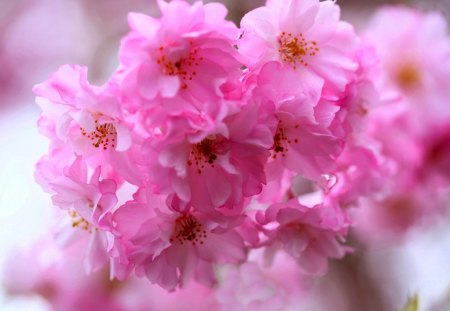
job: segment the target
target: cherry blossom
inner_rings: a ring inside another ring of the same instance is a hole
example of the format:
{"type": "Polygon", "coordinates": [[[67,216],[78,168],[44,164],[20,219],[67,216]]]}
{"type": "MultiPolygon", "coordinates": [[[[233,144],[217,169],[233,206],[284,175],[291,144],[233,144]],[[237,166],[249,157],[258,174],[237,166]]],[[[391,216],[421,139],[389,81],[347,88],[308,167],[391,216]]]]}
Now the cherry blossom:
{"type": "Polygon", "coordinates": [[[269,254],[281,248],[298,261],[299,265],[303,272],[313,274],[323,274],[327,271],[329,258],[342,258],[349,249],[341,244],[350,224],[348,216],[336,207],[323,204],[310,207],[304,206],[299,203],[297,199],[292,199],[286,203],[274,204],[267,209],[264,214],[261,212],[256,215],[256,220],[262,225],[267,225],[274,222],[277,226],[272,229],[267,227],[264,231],[268,238],[267,242],[269,254]]]}
{"type": "Polygon", "coordinates": [[[173,290],[178,286],[184,286],[192,277],[198,282],[211,287],[216,283],[213,268],[215,264],[236,263],[244,262],[246,255],[246,250],[242,238],[231,226],[236,221],[223,221],[224,216],[217,213],[210,216],[198,211],[176,199],[167,198],[152,194],[142,195],[142,191],[135,198],[139,201],[131,201],[120,207],[113,215],[113,220],[116,224],[116,234],[117,252],[123,264],[135,267],[136,275],[145,276],[153,283],[158,284],[168,290],[173,290]],[[167,206],[168,202],[172,206],[167,206]]]}
{"type": "Polygon", "coordinates": [[[350,24],[340,21],[340,8],[332,1],[305,0],[267,1],[265,6],[256,9],[246,14],[241,21],[242,37],[239,43],[239,50],[246,58],[246,65],[251,68],[259,67],[269,61],[275,60],[283,64],[284,68],[295,71],[311,89],[321,91],[320,84],[324,84],[324,91],[335,95],[343,91],[345,87],[352,79],[357,66],[354,60],[354,56],[357,39],[350,24]]]}

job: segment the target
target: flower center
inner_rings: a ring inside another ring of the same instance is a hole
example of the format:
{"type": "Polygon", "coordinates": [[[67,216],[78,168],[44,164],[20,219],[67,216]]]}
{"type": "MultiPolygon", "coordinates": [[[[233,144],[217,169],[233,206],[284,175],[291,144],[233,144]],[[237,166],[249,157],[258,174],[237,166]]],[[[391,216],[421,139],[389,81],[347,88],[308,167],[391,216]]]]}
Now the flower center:
{"type": "MultiPolygon", "coordinates": [[[[272,156],[273,159],[276,159],[279,154],[283,157],[285,157],[289,149],[289,145],[293,143],[298,143],[298,138],[290,139],[287,135],[286,129],[281,120],[279,120],[275,135],[274,136],[274,142],[272,156]]],[[[294,127],[294,128],[298,128],[299,126],[297,123],[294,127]]]]}
{"type": "Polygon", "coordinates": [[[320,233],[309,225],[305,223],[297,222],[291,222],[280,227],[279,232],[279,238],[284,245],[286,251],[295,257],[300,255],[300,253],[304,250],[300,250],[296,247],[292,247],[292,244],[300,243],[304,243],[305,238],[308,240],[307,245],[302,247],[307,248],[317,240],[320,240],[320,233]]]}
{"type": "Polygon", "coordinates": [[[415,66],[411,64],[407,64],[405,65],[404,65],[397,71],[396,76],[396,80],[400,87],[401,87],[405,89],[409,89],[416,86],[420,83],[421,79],[420,74],[415,66]]]}
{"type": "Polygon", "coordinates": [[[307,226],[305,224],[298,222],[291,222],[287,224],[286,224],[283,229],[289,231],[290,233],[294,232],[295,233],[303,233],[307,230],[307,226]]]}
{"type": "Polygon", "coordinates": [[[213,138],[206,138],[197,144],[193,145],[187,163],[189,166],[196,165],[198,174],[202,174],[202,168],[203,170],[208,163],[212,167],[214,167],[214,163],[217,158],[217,154],[219,153],[220,145],[223,139],[222,140],[215,137],[213,138]]]}
{"type": "Polygon", "coordinates": [[[450,146],[448,143],[450,140],[450,133],[440,136],[425,149],[423,161],[424,161],[424,168],[426,172],[435,171],[445,175],[450,175],[450,146]]]}
{"type": "Polygon", "coordinates": [[[92,141],[92,145],[96,148],[102,147],[106,151],[110,146],[114,149],[116,145],[117,133],[115,128],[113,124],[109,123],[100,124],[96,119],[95,124],[95,130],[89,133],[87,133],[84,129],[80,127],[83,136],[85,136],[92,141]]]}
{"type": "Polygon", "coordinates": [[[291,33],[282,32],[282,33],[278,40],[279,44],[279,48],[278,50],[281,56],[282,61],[286,63],[290,63],[295,70],[298,64],[304,65],[305,67],[309,64],[305,61],[305,57],[311,56],[315,56],[319,50],[315,41],[307,41],[302,34],[295,36],[291,33]]]}
{"type": "Polygon", "coordinates": [[[413,199],[405,196],[400,196],[396,197],[390,197],[386,200],[382,202],[384,209],[387,213],[389,217],[389,221],[393,224],[400,225],[398,226],[404,227],[409,225],[414,222],[415,213],[416,213],[413,199]]]}
{"type": "Polygon", "coordinates": [[[207,232],[199,222],[196,218],[191,215],[184,215],[177,219],[176,222],[175,233],[174,238],[170,238],[170,242],[173,242],[175,238],[182,246],[185,242],[189,243],[189,242],[193,245],[197,244],[195,243],[204,244],[204,239],[207,238],[207,232]]]}
{"type": "Polygon", "coordinates": [[[79,228],[83,230],[89,232],[87,233],[92,233],[92,227],[90,223],[84,218],[79,215],[75,210],[69,210],[68,212],[72,222],[72,228],[79,228]]]}
{"type": "Polygon", "coordinates": [[[187,53],[187,56],[181,57],[170,57],[170,52],[168,48],[164,46],[161,46],[158,51],[159,57],[157,58],[157,62],[161,67],[164,74],[172,76],[179,76],[181,80],[181,88],[185,90],[188,86],[187,82],[192,80],[197,74],[195,67],[199,66],[199,62],[203,60],[203,57],[198,57],[199,47],[194,48],[192,40],[189,43],[189,53],[187,53]]]}

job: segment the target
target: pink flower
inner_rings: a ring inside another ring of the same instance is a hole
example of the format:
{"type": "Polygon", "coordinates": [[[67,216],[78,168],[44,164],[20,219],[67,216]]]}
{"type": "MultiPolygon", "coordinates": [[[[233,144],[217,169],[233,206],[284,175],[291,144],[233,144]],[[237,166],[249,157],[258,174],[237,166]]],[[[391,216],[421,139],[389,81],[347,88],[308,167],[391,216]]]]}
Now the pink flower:
{"type": "MultiPolygon", "coordinates": [[[[378,179],[375,185],[378,191],[369,188],[365,190],[365,197],[360,198],[358,210],[354,210],[354,216],[359,225],[357,231],[365,240],[372,241],[392,242],[405,237],[412,228],[422,228],[443,212],[449,183],[446,157],[448,134],[448,126],[440,121],[440,117],[435,118],[432,127],[415,121],[417,111],[410,105],[405,105],[405,101],[391,103],[385,102],[375,108],[369,118],[369,139],[376,148],[375,159],[379,159],[378,169],[361,170],[365,180],[364,185],[369,186],[378,179]],[[373,179],[381,172],[380,178],[373,179]]],[[[357,161],[355,165],[368,168],[377,162],[365,163],[357,161]]],[[[351,181],[348,186],[349,190],[363,190],[357,182],[355,186],[351,186],[351,181]]],[[[357,152],[353,151],[346,155],[347,159],[359,157],[357,152]]],[[[344,193],[337,182],[339,187],[331,191],[335,193],[339,192],[344,193]]],[[[423,118],[429,121],[433,120],[429,114],[423,118]]]]}
{"type": "Polygon", "coordinates": [[[74,163],[69,167],[63,170],[62,175],[49,182],[50,186],[56,194],[52,198],[53,204],[65,210],[73,210],[79,214],[79,216],[89,223],[98,226],[105,215],[118,202],[115,194],[116,190],[116,183],[112,180],[100,180],[100,167],[95,170],[89,180],[87,166],[79,156],[74,163]]]}
{"type": "Polygon", "coordinates": [[[392,171],[391,163],[381,153],[380,142],[372,137],[368,131],[375,111],[380,107],[388,107],[389,103],[380,101],[380,95],[374,84],[374,73],[378,68],[378,59],[373,47],[369,45],[363,45],[358,49],[357,58],[359,66],[356,72],[356,79],[348,85],[345,96],[335,102],[322,100],[318,105],[319,114],[318,119],[328,120],[329,111],[336,111],[336,105],[339,109],[330,123],[329,128],[336,136],[345,138],[346,143],[342,152],[336,159],[336,167],[332,173],[336,180],[335,184],[327,191],[326,195],[339,203],[342,207],[357,206],[359,198],[366,196],[373,196],[382,191],[386,180],[390,178],[392,171]]]}
{"type": "Polygon", "coordinates": [[[380,67],[377,84],[384,98],[394,98],[399,96],[407,99],[402,105],[404,109],[414,112],[412,118],[416,118],[416,122],[420,124],[432,124],[437,120],[447,120],[450,116],[449,110],[445,104],[448,97],[450,89],[446,83],[450,76],[450,65],[448,61],[450,54],[450,41],[447,23],[444,17],[437,13],[422,13],[414,8],[400,7],[386,7],[379,10],[366,30],[364,38],[375,47],[380,59],[380,67]]]}
{"type": "Polygon", "coordinates": [[[357,52],[356,58],[359,66],[356,72],[356,78],[352,83],[348,84],[345,96],[336,102],[340,108],[336,118],[342,121],[334,126],[340,126],[346,135],[353,136],[353,139],[358,140],[358,136],[363,136],[367,129],[371,112],[375,108],[381,103],[379,91],[375,85],[375,74],[379,68],[379,60],[374,47],[366,44],[367,45],[361,45],[357,52]]]}
{"type": "Polygon", "coordinates": [[[322,204],[311,207],[304,206],[299,203],[297,197],[286,203],[282,203],[274,204],[267,209],[264,214],[260,211],[256,216],[256,221],[264,227],[263,231],[269,239],[263,244],[268,246],[268,254],[273,256],[275,252],[281,249],[285,251],[297,260],[302,271],[309,274],[319,275],[323,274],[327,271],[329,258],[342,258],[349,249],[341,244],[343,241],[350,223],[348,218],[338,207],[322,204]]]}
{"type": "Polygon", "coordinates": [[[281,253],[277,255],[272,265],[268,266],[264,264],[259,253],[252,255],[253,259],[239,266],[234,266],[228,265],[221,269],[222,281],[218,286],[214,294],[221,307],[221,310],[258,310],[262,311],[267,310],[293,310],[298,309],[305,298],[306,291],[305,278],[298,269],[298,265],[293,258],[281,253]]]}
{"type": "MultiPolygon", "coordinates": [[[[53,179],[45,181],[53,194],[52,199],[54,205],[68,212],[68,217],[70,224],[66,224],[57,234],[63,244],[78,239],[86,240],[87,246],[85,261],[85,266],[87,273],[98,269],[108,261],[106,250],[107,239],[105,230],[109,230],[110,226],[108,218],[108,214],[115,206],[117,202],[115,181],[106,179],[100,181],[100,168],[96,169],[89,179],[86,165],[79,156],[72,165],[57,174],[57,171],[53,168],[52,174],[43,173],[42,176],[53,179]]],[[[38,168],[42,168],[51,171],[51,165],[44,160],[39,163],[38,168]]]]}
{"type": "Polygon", "coordinates": [[[353,48],[357,40],[352,28],[349,24],[339,21],[340,9],[334,2],[313,0],[286,0],[282,1],[274,0],[268,0],[266,5],[249,12],[243,17],[241,24],[243,35],[238,44],[239,50],[247,59],[246,64],[250,69],[258,68],[267,62],[275,60],[281,63],[286,70],[293,70],[301,77],[305,84],[309,84],[311,88],[317,90],[321,83],[326,85],[324,91],[335,95],[344,91],[345,87],[352,79],[357,66],[353,59],[354,55],[353,48]]]}
{"type": "Polygon", "coordinates": [[[202,102],[223,97],[224,93],[220,90],[228,83],[237,83],[241,73],[236,50],[233,45],[238,36],[238,31],[234,24],[224,19],[227,13],[226,7],[218,3],[203,4],[199,1],[191,5],[183,1],[172,1],[168,3],[161,0],[157,2],[161,10],[161,18],[157,19],[141,14],[134,13],[129,15],[129,24],[132,30],[123,40],[120,51],[121,66],[118,75],[124,80],[122,84],[125,100],[129,108],[158,105],[160,100],[175,98],[183,101],[187,106],[192,105],[192,101],[198,101],[202,102]]]}
{"type": "Polygon", "coordinates": [[[333,173],[337,178],[336,183],[330,190],[329,195],[340,202],[345,207],[359,205],[358,200],[360,197],[367,196],[371,197],[382,191],[385,185],[386,180],[390,178],[392,171],[386,158],[382,157],[368,148],[357,145],[348,144],[340,156],[337,160],[337,169],[333,173]]]}
{"type": "Polygon", "coordinates": [[[281,175],[283,167],[312,179],[318,179],[321,174],[329,173],[334,166],[335,159],[342,150],[342,140],[335,136],[328,128],[335,113],[339,108],[320,113],[317,106],[318,96],[301,92],[297,88],[301,79],[292,72],[284,71],[281,65],[275,62],[269,62],[262,67],[258,76],[257,85],[253,93],[254,97],[265,105],[274,106],[275,125],[273,129],[273,144],[271,152],[272,163],[268,163],[268,170],[277,172],[281,175]],[[321,116],[320,120],[315,116],[321,116]]]}
{"type": "Polygon", "coordinates": [[[395,184],[382,197],[364,198],[361,200],[360,207],[353,211],[353,217],[359,225],[355,228],[359,238],[366,242],[375,243],[397,243],[404,240],[412,230],[428,228],[436,223],[437,219],[445,213],[447,202],[447,196],[444,191],[439,191],[432,186],[420,184],[422,183],[410,179],[402,180],[396,177],[395,184]]]}
{"type": "Polygon", "coordinates": [[[246,260],[246,251],[242,238],[233,228],[235,221],[224,221],[224,215],[217,212],[207,214],[199,212],[175,198],[168,197],[168,202],[172,207],[167,207],[164,196],[150,194],[146,200],[140,193],[136,198],[140,201],[131,201],[122,206],[114,213],[113,220],[116,224],[116,251],[122,264],[134,267],[138,276],[145,276],[152,282],[168,290],[173,290],[178,286],[183,286],[189,279],[193,278],[198,282],[210,287],[216,283],[213,267],[218,264],[232,263],[236,264],[246,260]]]}
{"type": "MultiPolygon", "coordinates": [[[[59,168],[68,165],[77,156],[81,156],[93,167],[102,166],[104,176],[117,177],[111,166],[116,166],[120,172],[125,171],[118,165],[114,165],[115,161],[119,163],[126,162],[123,151],[127,150],[131,143],[131,135],[130,126],[124,119],[118,99],[117,87],[111,83],[103,87],[95,87],[88,84],[87,77],[87,69],[79,66],[66,65],[62,67],[48,80],[34,87],[34,91],[37,96],[36,101],[42,110],[38,125],[42,133],[51,139],[50,154],[59,168]]],[[[122,175],[127,177],[132,173],[122,175]]]]}
{"type": "Polygon", "coordinates": [[[232,208],[240,204],[242,198],[251,196],[260,192],[265,181],[264,166],[269,154],[268,150],[272,144],[272,135],[269,125],[265,123],[267,115],[262,107],[252,103],[237,107],[234,103],[222,102],[220,115],[214,116],[204,114],[172,118],[171,125],[160,134],[150,138],[144,146],[148,161],[149,180],[160,192],[169,194],[174,192],[182,201],[189,202],[198,209],[209,210],[216,207],[225,206],[232,208]]]}

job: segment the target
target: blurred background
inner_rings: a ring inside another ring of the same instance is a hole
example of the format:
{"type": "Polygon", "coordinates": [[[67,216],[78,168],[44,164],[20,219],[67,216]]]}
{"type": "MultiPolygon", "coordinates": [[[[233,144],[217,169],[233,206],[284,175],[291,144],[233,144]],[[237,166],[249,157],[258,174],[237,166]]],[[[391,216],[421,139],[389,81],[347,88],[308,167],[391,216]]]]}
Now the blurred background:
{"type": "MultiPolygon", "coordinates": [[[[102,84],[117,66],[117,52],[121,38],[127,31],[127,12],[134,11],[157,15],[155,0],[0,0],[0,277],[1,282],[4,277],[4,264],[14,250],[30,247],[38,237],[47,234],[52,223],[50,198],[33,180],[34,163],[47,151],[47,141],[37,133],[36,121],[39,113],[31,90],[33,85],[44,80],[61,65],[70,63],[88,66],[91,84],[102,84]]],[[[328,276],[318,281],[317,289],[305,302],[304,310],[374,310],[398,310],[409,296],[418,293],[422,310],[450,310],[450,220],[444,219],[426,232],[414,232],[402,243],[370,247],[359,245],[357,241],[349,241],[355,248],[355,253],[347,256],[344,260],[334,262],[328,276]]],[[[448,17],[450,13],[450,0],[396,1],[374,0],[337,0],[342,9],[342,18],[353,23],[358,31],[363,28],[374,9],[382,5],[391,4],[406,4],[430,10],[439,10],[448,17]]],[[[39,296],[13,297],[0,287],[0,311],[23,310],[49,310],[45,300],[39,296]]],[[[228,17],[238,23],[243,14],[263,3],[258,0],[224,0],[230,12],[228,17]]]]}

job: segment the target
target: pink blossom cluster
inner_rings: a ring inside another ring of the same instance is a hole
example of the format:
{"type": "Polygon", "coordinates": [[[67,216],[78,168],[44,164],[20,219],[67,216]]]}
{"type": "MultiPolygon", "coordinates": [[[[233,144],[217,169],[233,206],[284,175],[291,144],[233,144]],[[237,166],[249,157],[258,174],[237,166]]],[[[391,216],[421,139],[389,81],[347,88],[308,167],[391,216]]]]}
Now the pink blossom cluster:
{"type": "MultiPolygon", "coordinates": [[[[49,152],[37,164],[36,179],[52,196],[53,204],[67,213],[66,222],[56,234],[64,242],[82,241],[85,245],[84,267],[88,273],[109,266],[111,279],[125,280],[132,274],[143,277],[169,291],[188,286],[191,280],[211,288],[219,286],[225,296],[244,288],[242,274],[286,256],[295,262],[295,269],[305,275],[322,275],[327,272],[329,260],[342,258],[352,248],[344,242],[351,226],[355,226],[375,236],[406,230],[429,216],[441,213],[450,181],[450,110],[447,105],[450,64],[450,41],[444,19],[436,13],[427,14],[404,8],[388,8],[380,11],[362,37],[357,36],[351,24],[340,20],[340,7],[333,1],[305,0],[272,0],[243,16],[240,28],[225,19],[228,10],[220,3],[211,3],[159,0],[160,18],[131,12],[128,19],[130,31],[121,41],[118,68],[103,86],[89,85],[87,68],[76,65],[64,65],[46,81],[35,86],[36,101],[42,110],[38,123],[39,131],[50,140],[49,152]],[[220,276],[221,266],[232,276],[223,281],[220,276]]],[[[230,310],[239,310],[235,301],[227,300],[230,310]]],[[[256,311],[260,297],[247,306],[256,311]]],[[[255,298],[265,290],[262,284],[255,291],[255,298]]]]}

